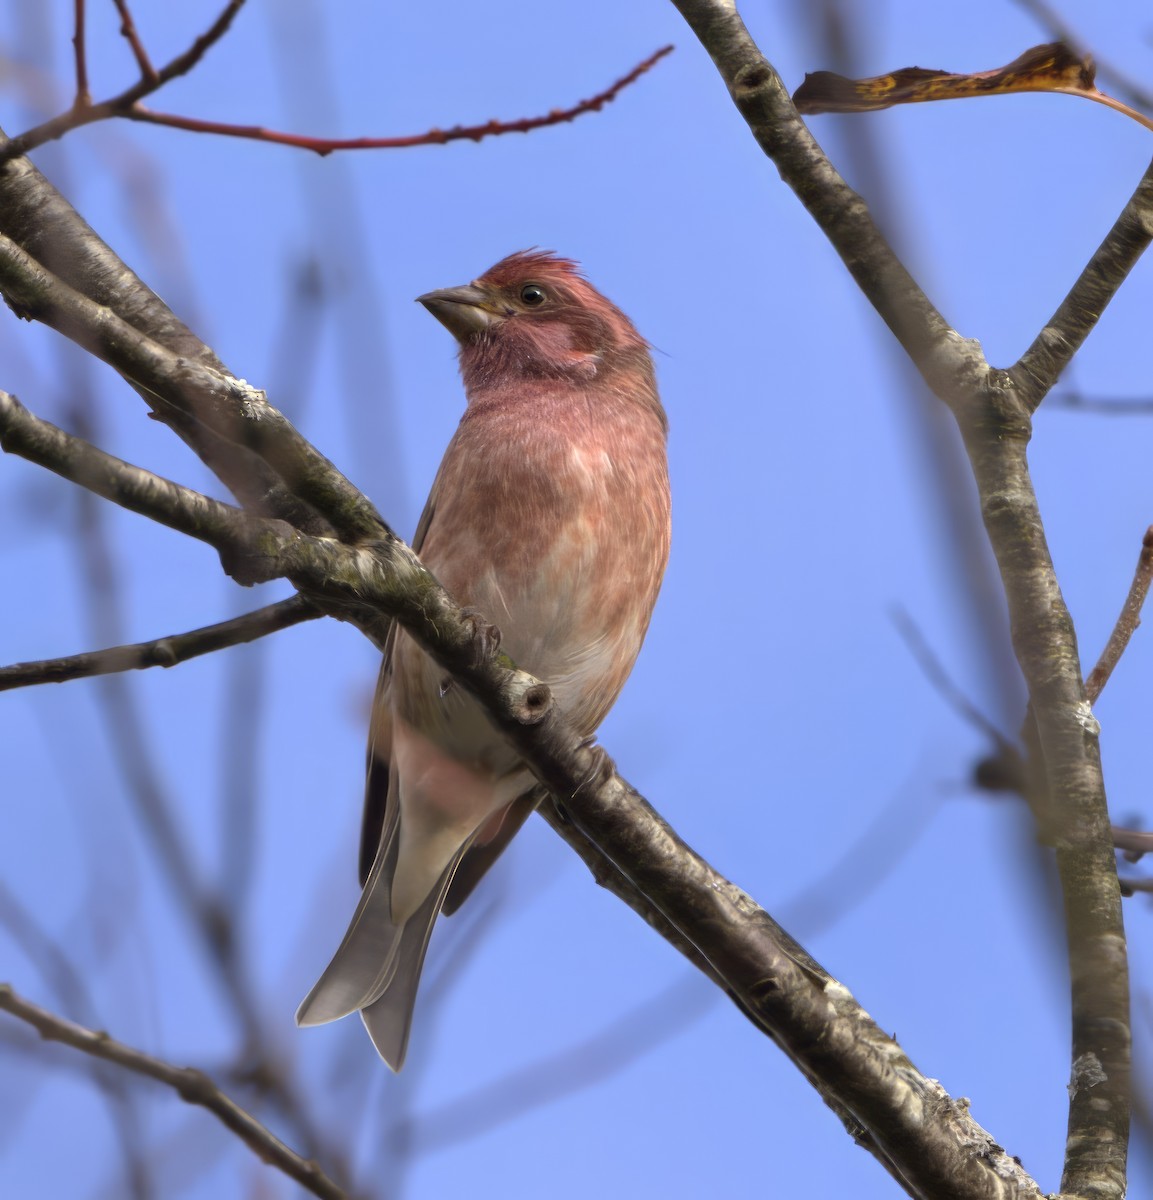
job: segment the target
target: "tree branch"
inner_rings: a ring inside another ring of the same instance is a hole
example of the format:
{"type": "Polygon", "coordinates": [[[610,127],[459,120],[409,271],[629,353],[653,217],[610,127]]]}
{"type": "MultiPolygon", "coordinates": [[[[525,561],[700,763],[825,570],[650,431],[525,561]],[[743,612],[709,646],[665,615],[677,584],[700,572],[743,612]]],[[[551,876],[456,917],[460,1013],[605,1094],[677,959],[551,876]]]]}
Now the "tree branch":
{"type": "Polygon", "coordinates": [[[861,198],[847,187],[801,122],[780,79],[747,32],[732,0],[673,0],[710,54],[756,139],[798,195],[934,391],[952,409],[964,436],[980,495],[982,512],[1008,601],[1014,649],[1028,687],[1048,783],[1041,824],[1054,843],[1064,896],[1072,982],[1073,1060],[1064,1189],[1081,1196],[1116,1197],[1123,1195],[1128,1137],[1130,1053],[1127,962],[1118,885],[1099,756],[1098,726],[1085,699],[1074,628],[1059,589],[1026,464],[1031,413],[1148,241],[1150,176],[1145,177],[1115,228],[1026,360],[1011,372],[991,371],[976,343],[966,343],[947,326],[880,237],[861,198]]]}
{"type": "Polygon", "coordinates": [[[1086,680],[1085,686],[1088,701],[1091,705],[1096,702],[1140,623],[1142,610],[1153,578],[1153,525],[1144,534],[1138,563],[1127,597],[1101,656],[1086,680]]]}
{"type": "Polygon", "coordinates": [[[554,109],[545,115],[504,121],[494,119],[481,124],[429,130],[415,135],[346,138],[316,137],[274,130],[259,126],[221,122],[155,111],[137,103],[111,111],[107,115],[194,132],[258,141],[309,150],[323,157],[337,151],[395,149],[444,144],[462,140],[477,142],[489,137],[513,133],[527,133],[533,130],[572,121],[583,115],[600,110],[674,49],[670,44],[659,49],[603,91],[570,107],[554,109]]]}
{"type": "Polygon", "coordinates": [[[783,1046],[852,1130],[918,1196],[1039,1196],[1037,1186],[937,1084],[924,1078],[851,997],[747,897],[691,851],[620,776],[604,754],[580,739],[553,702],[550,690],[500,654],[489,629],[460,609],[396,536],[353,547],[300,534],[283,523],[257,519],[133,468],[36,419],[9,398],[0,397],[0,428],[10,440],[15,426],[20,448],[41,447],[39,462],[60,473],[82,475],[90,488],[215,545],[242,577],[285,575],[317,605],[348,618],[380,644],[393,617],[401,621],[438,662],[484,703],[490,716],[569,815],[569,821],[596,845],[589,858],[606,881],[652,924],[674,928],[678,948],[722,985],[754,1022],[783,1046]]]}
{"type": "MultiPolygon", "coordinates": [[[[239,617],[189,631],[144,642],[42,661],[21,663],[0,668],[0,692],[40,684],[61,682],[153,667],[171,667],[200,656],[257,639],[323,615],[300,595],[295,596],[239,617]]],[[[0,392],[0,407],[5,402],[0,392]]]]}
{"type": "Polygon", "coordinates": [[[0,1008],[35,1028],[43,1038],[65,1044],[87,1055],[113,1063],[125,1069],[165,1084],[187,1102],[205,1108],[242,1141],[263,1161],[274,1167],[322,1200],[347,1200],[347,1194],[326,1176],[317,1164],[304,1159],[281,1141],[229,1097],[202,1071],[191,1068],[178,1068],[110,1037],[64,1019],[18,996],[8,984],[0,984],[0,1008]]]}
{"type": "MultiPolygon", "coordinates": [[[[219,359],[109,248],[27,158],[15,158],[0,164],[0,232],[70,287],[117,315],[127,324],[184,359],[227,373],[219,359]]],[[[315,533],[331,532],[331,524],[289,492],[274,471],[253,452],[216,434],[192,418],[170,409],[164,419],[248,509],[292,521],[299,527],[315,533]]],[[[0,130],[0,158],[8,140],[0,130]]],[[[136,388],[150,405],[155,399],[141,388],[136,388]]]]}
{"type": "Polygon", "coordinates": [[[1126,206],[1064,300],[1029,348],[1009,373],[1010,382],[1016,388],[1019,399],[1029,412],[1034,412],[1094,327],[1110,301],[1153,238],[1153,166],[1152,162],[1126,206]]]}
{"type": "Polygon", "coordinates": [[[262,392],[212,366],[184,359],[125,322],[116,313],[69,287],[10,239],[0,234],[0,291],[19,316],[44,322],[111,366],[149,396],[160,417],[167,421],[171,414],[194,421],[232,443],[254,452],[274,470],[295,496],[313,507],[350,541],[379,535],[384,523],[370,502],[272,406],[262,392]]]}

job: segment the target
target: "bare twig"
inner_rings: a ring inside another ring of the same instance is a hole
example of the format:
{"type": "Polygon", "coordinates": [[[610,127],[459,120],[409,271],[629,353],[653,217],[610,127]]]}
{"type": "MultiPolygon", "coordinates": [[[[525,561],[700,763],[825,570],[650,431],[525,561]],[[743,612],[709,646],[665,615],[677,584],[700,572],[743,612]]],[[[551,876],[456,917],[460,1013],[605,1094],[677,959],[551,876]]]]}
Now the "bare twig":
{"type": "Polygon", "coordinates": [[[459,140],[479,141],[487,137],[527,131],[571,121],[588,113],[600,110],[674,49],[671,45],[662,47],[600,93],[567,108],[554,110],[540,116],[503,121],[494,119],[482,124],[429,130],[419,134],[393,137],[317,138],[255,126],[221,122],[156,111],[144,106],[139,102],[178,75],[186,73],[228,27],[220,25],[226,15],[229,22],[244,0],[234,1],[210,31],[197,40],[191,50],[113,98],[64,112],[12,139],[7,148],[0,149],[0,164],[8,157],[25,153],[74,129],[103,120],[121,118],[202,133],[261,141],[306,149],[323,156],[341,150],[390,149],[443,144],[459,140]]]}
{"type": "Polygon", "coordinates": [[[251,126],[212,121],[155,111],[136,103],[124,111],[108,115],[195,132],[266,142],[309,150],[323,157],[336,151],[378,149],[394,149],[443,144],[460,140],[478,142],[487,137],[519,132],[526,133],[536,129],[568,122],[588,113],[598,111],[673,50],[673,46],[665,45],[603,91],[568,108],[554,109],[545,115],[504,121],[493,119],[482,124],[429,130],[419,134],[387,137],[321,138],[251,126]]]}
{"type": "Polygon", "coordinates": [[[239,617],[189,631],[144,642],[54,659],[16,664],[0,668],[0,692],[22,687],[154,667],[170,667],[200,656],[257,639],[323,615],[298,594],[287,599],[239,617]]]}
{"type": "Polygon", "coordinates": [[[325,1175],[316,1163],[304,1159],[280,1140],[223,1092],[206,1073],[192,1068],[179,1068],[98,1032],[64,1019],[17,995],[9,985],[0,983],[0,1008],[35,1028],[43,1038],[63,1043],[81,1052],[165,1084],[187,1102],[205,1108],[235,1134],[263,1161],[273,1166],[314,1195],[326,1200],[347,1200],[347,1194],[325,1175]]]}
{"type": "Polygon", "coordinates": [[[159,85],[159,77],[138,34],[127,0],[113,0],[121,18],[121,33],[128,42],[139,67],[142,80],[151,84],[159,85]]]}
{"type": "Polygon", "coordinates": [[[1153,578],[1153,525],[1144,534],[1138,563],[1127,597],[1101,656],[1086,680],[1085,685],[1088,702],[1092,705],[1097,700],[1140,623],[1140,615],[1153,578]]]}
{"type": "Polygon", "coordinates": [[[74,0],[74,34],[72,40],[74,49],[76,89],[73,107],[74,111],[81,110],[90,105],[91,101],[87,72],[85,27],[86,23],[86,7],[85,0],[74,0]]]}

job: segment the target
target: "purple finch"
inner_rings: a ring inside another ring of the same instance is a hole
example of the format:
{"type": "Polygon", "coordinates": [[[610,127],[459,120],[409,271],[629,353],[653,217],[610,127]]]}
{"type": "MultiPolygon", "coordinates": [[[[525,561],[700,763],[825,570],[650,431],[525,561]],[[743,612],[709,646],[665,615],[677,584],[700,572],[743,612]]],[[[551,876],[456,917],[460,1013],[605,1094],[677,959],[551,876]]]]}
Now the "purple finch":
{"type": "MultiPolygon", "coordinates": [[[[665,448],[667,427],[648,348],[627,317],[581,277],[575,263],[544,252],[521,252],[504,259],[471,285],[427,293],[418,300],[456,337],[468,405],[440,467],[413,543],[422,560],[458,602],[476,609],[501,629],[503,647],[517,664],[549,685],[557,702],[582,735],[591,736],[613,704],[633,666],[649,622],[669,553],[670,505],[665,448]]],[[[361,855],[362,897],[336,956],[296,1013],[299,1025],[323,1024],[358,1009],[379,1053],[395,1071],[403,1065],[424,954],[437,914],[456,910],[536,805],[535,779],[478,706],[401,628],[393,626],[373,710],[361,855]]]]}

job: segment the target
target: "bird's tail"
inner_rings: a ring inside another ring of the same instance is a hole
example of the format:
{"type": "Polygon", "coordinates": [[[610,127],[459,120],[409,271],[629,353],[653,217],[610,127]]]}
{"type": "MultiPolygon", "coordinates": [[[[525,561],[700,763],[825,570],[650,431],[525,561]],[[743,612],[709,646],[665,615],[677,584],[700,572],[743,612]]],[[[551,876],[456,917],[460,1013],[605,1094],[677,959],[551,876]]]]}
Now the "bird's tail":
{"type": "Polygon", "coordinates": [[[296,1024],[310,1026],[331,1022],[358,1010],[379,1054],[396,1073],[404,1063],[421,971],[432,929],[457,866],[472,839],[456,854],[422,905],[403,923],[394,923],[391,913],[391,885],[399,843],[395,820],[384,838],[345,936],[326,970],[297,1009],[296,1024]]]}

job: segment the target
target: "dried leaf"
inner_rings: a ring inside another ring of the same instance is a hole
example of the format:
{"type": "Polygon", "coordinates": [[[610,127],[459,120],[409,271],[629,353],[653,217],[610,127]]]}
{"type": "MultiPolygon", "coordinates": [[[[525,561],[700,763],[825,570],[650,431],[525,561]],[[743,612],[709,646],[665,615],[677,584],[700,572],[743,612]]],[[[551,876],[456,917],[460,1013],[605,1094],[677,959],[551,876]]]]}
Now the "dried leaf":
{"type": "Polygon", "coordinates": [[[964,74],[913,67],[876,77],[856,81],[826,70],[808,74],[792,99],[802,114],[867,112],[884,109],[899,104],[1028,92],[1050,92],[1079,95],[1120,111],[1153,130],[1151,119],[1096,89],[1093,59],[1076,55],[1065,43],[1055,42],[1031,48],[1006,66],[994,70],[964,74]]]}

